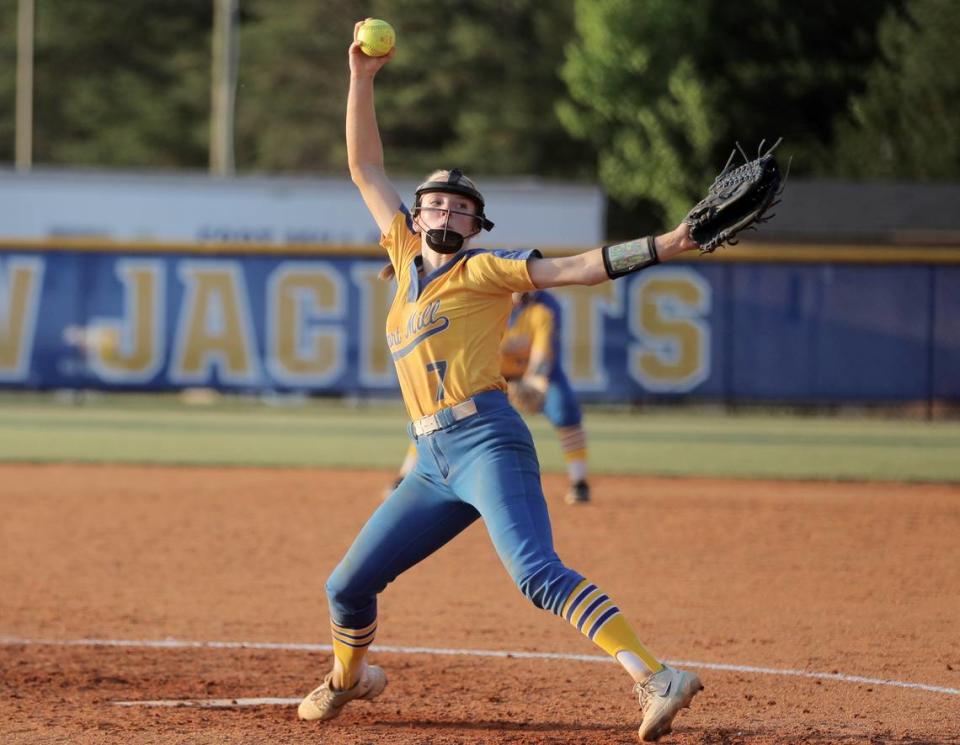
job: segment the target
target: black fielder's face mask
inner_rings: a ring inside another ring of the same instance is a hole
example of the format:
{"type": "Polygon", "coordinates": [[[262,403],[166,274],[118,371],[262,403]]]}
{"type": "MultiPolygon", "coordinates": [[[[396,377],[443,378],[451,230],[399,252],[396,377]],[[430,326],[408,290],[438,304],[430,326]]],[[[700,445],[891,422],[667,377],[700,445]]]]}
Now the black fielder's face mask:
{"type": "Polygon", "coordinates": [[[416,191],[413,217],[416,221],[422,212],[433,210],[444,212],[442,227],[430,228],[422,224],[427,246],[441,254],[453,254],[461,249],[466,238],[477,234],[483,229],[490,231],[495,225],[484,214],[484,200],[479,192],[465,183],[461,182],[462,172],[458,169],[451,169],[447,181],[429,181],[420,185],[416,191]],[[476,213],[470,213],[436,207],[422,206],[422,201],[426,195],[439,192],[467,197],[476,205],[476,213]],[[450,216],[455,215],[467,215],[473,219],[474,230],[467,236],[449,228],[450,216]]]}
{"type": "Polygon", "coordinates": [[[449,227],[450,216],[455,214],[473,217],[473,223],[477,223],[476,214],[453,210],[425,207],[420,207],[418,213],[432,211],[445,213],[443,217],[443,228],[429,228],[425,230],[426,243],[432,249],[443,254],[450,254],[455,253],[461,249],[466,238],[475,235],[480,232],[479,226],[467,236],[460,233],[449,227]]]}
{"type": "Polygon", "coordinates": [[[462,248],[465,238],[462,234],[447,228],[442,229],[431,229],[426,232],[426,243],[432,249],[442,254],[454,254],[462,248]]]}

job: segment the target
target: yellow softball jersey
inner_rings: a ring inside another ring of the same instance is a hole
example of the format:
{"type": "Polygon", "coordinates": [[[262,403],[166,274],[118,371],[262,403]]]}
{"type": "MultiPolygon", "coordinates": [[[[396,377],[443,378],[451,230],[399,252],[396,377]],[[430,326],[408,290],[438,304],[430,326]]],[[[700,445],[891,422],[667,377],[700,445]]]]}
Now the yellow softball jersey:
{"type": "Polygon", "coordinates": [[[414,233],[409,213],[402,206],[381,241],[394,267],[397,281],[397,292],[387,316],[387,342],[396,367],[403,398],[411,419],[416,419],[461,402],[480,392],[507,388],[500,371],[500,345],[506,323],[512,309],[511,293],[535,290],[528,268],[528,259],[540,254],[536,251],[490,251],[482,249],[463,249],[447,264],[431,274],[419,274],[420,236],[414,233]]]}
{"type": "Polygon", "coordinates": [[[543,304],[538,302],[528,302],[517,307],[511,315],[501,345],[501,371],[504,377],[509,380],[522,377],[527,369],[531,355],[535,352],[544,354],[547,361],[552,363],[554,354],[553,343],[555,327],[555,320],[553,312],[543,304]]]}

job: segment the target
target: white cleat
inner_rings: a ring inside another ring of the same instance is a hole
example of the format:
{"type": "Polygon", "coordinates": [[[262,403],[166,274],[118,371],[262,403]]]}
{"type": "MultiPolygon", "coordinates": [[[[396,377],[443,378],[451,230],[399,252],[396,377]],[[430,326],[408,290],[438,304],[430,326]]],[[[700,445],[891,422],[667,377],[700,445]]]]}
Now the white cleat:
{"type": "Polygon", "coordinates": [[[681,709],[689,707],[693,697],[704,687],[696,674],[674,669],[665,665],[663,669],[652,675],[645,681],[636,685],[633,691],[638,694],[643,718],[638,733],[641,741],[652,742],[671,731],[672,722],[681,709]]]}
{"type": "Polygon", "coordinates": [[[302,700],[298,708],[298,715],[300,719],[309,721],[333,719],[339,715],[343,707],[349,702],[356,699],[372,700],[382,693],[387,683],[387,678],[381,667],[368,665],[361,679],[350,689],[338,691],[331,688],[332,672],[325,677],[323,683],[315,689],[302,700]]]}

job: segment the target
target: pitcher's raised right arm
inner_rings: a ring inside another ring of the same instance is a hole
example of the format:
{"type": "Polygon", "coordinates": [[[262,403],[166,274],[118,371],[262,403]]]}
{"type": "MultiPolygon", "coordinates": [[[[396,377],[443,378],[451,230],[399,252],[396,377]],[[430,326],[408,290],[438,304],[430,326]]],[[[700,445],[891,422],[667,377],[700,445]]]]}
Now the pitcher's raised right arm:
{"type": "Polygon", "coordinates": [[[370,57],[363,53],[356,39],[357,30],[363,22],[355,24],[354,40],[348,51],[351,76],[347,102],[346,123],[346,141],[349,167],[351,178],[360,191],[366,205],[382,233],[386,234],[402,200],[386,176],[382,144],[377,124],[374,102],[374,79],[377,73],[394,55],[395,49],[382,57],[370,57]]]}

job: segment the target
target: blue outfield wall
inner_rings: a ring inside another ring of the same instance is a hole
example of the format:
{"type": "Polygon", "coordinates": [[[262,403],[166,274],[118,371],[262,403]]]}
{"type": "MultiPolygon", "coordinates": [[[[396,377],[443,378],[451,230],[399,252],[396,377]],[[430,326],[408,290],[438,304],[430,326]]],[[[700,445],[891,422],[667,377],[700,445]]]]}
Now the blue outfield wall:
{"type": "MultiPolygon", "coordinates": [[[[381,395],[398,391],[384,338],[384,322],[394,288],[376,279],[382,259],[342,255],[204,254],[15,248],[0,252],[0,387],[39,389],[77,387],[122,390],[168,390],[199,386],[239,391],[296,390],[326,394],[381,395]]],[[[614,283],[557,291],[564,309],[564,364],[576,388],[589,400],[620,401],[668,397],[711,400],[839,401],[960,399],[960,267],[949,263],[831,263],[804,261],[721,261],[712,256],[654,268],[614,283]]]]}

